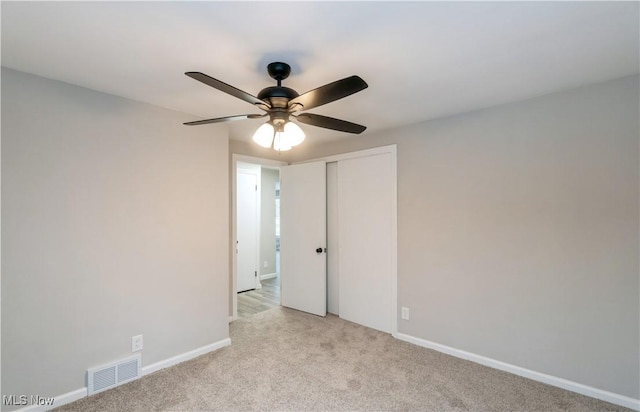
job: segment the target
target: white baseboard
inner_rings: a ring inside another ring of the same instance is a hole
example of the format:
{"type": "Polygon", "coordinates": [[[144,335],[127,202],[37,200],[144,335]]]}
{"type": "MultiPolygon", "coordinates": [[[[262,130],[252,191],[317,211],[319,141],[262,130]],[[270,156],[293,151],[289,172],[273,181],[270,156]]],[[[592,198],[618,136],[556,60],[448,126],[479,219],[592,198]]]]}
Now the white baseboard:
{"type": "Polygon", "coordinates": [[[228,323],[230,323],[234,320],[233,316],[229,316],[228,319],[228,323]]]}
{"type": "Polygon", "coordinates": [[[231,344],[231,338],[227,338],[222,340],[196,349],[152,364],[147,366],[142,367],[142,376],[152,373],[165,368],[170,367],[202,355],[216,350],[231,344]]]}
{"type": "MultiPolygon", "coordinates": [[[[183,362],[207,353],[214,351],[231,344],[231,339],[227,338],[222,340],[167,359],[141,368],[141,375],[144,376],[157,371],[183,362]]],[[[88,393],[87,386],[55,397],[54,404],[49,406],[31,405],[20,409],[14,412],[43,412],[87,397],[88,393]]]]}
{"type": "Polygon", "coordinates": [[[409,335],[398,333],[397,336],[398,339],[453,356],[459,358],[467,360],[500,370],[577,393],[638,411],[640,411],[640,400],[599,389],[561,378],[520,367],[472,353],[429,341],[409,335]]]}
{"type": "Polygon", "coordinates": [[[274,278],[278,276],[278,273],[268,273],[270,274],[266,274],[260,275],[260,280],[264,280],[274,278]]]}

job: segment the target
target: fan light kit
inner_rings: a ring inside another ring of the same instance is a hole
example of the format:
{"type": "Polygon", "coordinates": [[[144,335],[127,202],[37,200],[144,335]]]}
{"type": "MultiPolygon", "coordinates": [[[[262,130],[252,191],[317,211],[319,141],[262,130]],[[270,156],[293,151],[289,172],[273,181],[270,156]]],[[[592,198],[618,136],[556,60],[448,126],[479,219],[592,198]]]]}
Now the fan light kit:
{"type": "Polygon", "coordinates": [[[269,115],[269,120],[258,128],[253,136],[253,140],[261,146],[279,151],[286,151],[303,142],[305,138],[303,130],[290,119],[293,118],[302,123],[343,132],[358,134],[366,130],[365,126],[334,118],[310,113],[297,113],[302,111],[320,106],[343,98],[367,88],[366,82],[357,76],[351,76],[325,85],[307,92],[301,95],[291,88],[282,86],[281,82],[289,76],[291,70],[288,64],[280,62],[275,62],[268,65],[267,70],[270,76],[277,81],[277,86],[267,87],[260,91],[256,97],[216,79],[199,72],[187,72],[186,75],[207,85],[245,101],[266,112],[265,114],[248,114],[203,120],[184,123],[186,125],[198,125],[225,122],[237,120],[263,118],[269,115]]]}
{"type": "Polygon", "coordinates": [[[281,124],[273,125],[268,122],[259,127],[253,135],[253,140],[259,145],[267,148],[272,147],[278,151],[286,151],[303,142],[305,138],[305,135],[302,129],[294,123],[289,121],[283,125],[281,124]]]}

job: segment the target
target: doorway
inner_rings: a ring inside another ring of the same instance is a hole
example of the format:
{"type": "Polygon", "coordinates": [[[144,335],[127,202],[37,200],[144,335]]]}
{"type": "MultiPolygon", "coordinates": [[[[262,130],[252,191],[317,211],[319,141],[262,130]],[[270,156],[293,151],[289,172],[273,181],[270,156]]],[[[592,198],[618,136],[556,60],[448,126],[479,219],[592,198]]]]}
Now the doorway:
{"type": "Polygon", "coordinates": [[[234,154],[232,158],[232,241],[235,247],[232,251],[232,269],[230,287],[230,294],[232,298],[230,302],[230,320],[248,316],[280,305],[279,246],[279,168],[284,162],[273,161],[234,154]]]}
{"type": "Polygon", "coordinates": [[[247,188],[243,181],[243,164],[239,163],[238,168],[237,195],[237,207],[238,263],[237,270],[238,286],[237,305],[239,318],[247,317],[280,305],[279,241],[279,169],[253,165],[260,183],[247,188]],[[242,239],[248,231],[257,240],[257,244],[253,245],[251,241],[245,243],[249,248],[243,248],[242,239]],[[254,271],[249,270],[245,265],[255,262],[251,252],[257,254],[258,266],[254,271]],[[252,215],[247,215],[243,210],[250,209],[253,204],[258,204],[258,211],[252,215]],[[253,282],[252,287],[242,287],[244,277],[250,277],[253,282]],[[255,230],[247,230],[246,226],[253,226],[255,230]],[[252,249],[248,254],[244,249],[252,249]],[[256,215],[258,219],[251,219],[256,215]],[[242,192],[247,191],[249,196],[242,192]]]}

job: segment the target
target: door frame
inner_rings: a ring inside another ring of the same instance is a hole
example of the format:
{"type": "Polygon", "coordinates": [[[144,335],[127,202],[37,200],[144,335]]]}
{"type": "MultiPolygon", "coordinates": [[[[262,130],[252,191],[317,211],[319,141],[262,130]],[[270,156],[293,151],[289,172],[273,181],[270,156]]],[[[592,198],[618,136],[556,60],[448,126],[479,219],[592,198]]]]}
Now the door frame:
{"type": "Polygon", "coordinates": [[[236,221],[237,215],[237,202],[236,198],[237,194],[237,162],[248,163],[273,168],[277,168],[288,165],[288,162],[281,161],[236,154],[232,153],[231,170],[231,186],[232,190],[231,203],[231,234],[232,238],[229,251],[231,258],[232,266],[230,275],[231,279],[229,293],[232,304],[232,312],[228,322],[238,319],[237,310],[237,256],[236,252],[237,232],[237,225],[236,221]]]}
{"type": "Polygon", "coordinates": [[[292,163],[295,164],[317,161],[324,161],[327,163],[359,158],[383,154],[391,154],[392,170],[392,188],[393,196],[391,208],[392,208],[391,253],[391,323],[391,333],[394,338],[397,338],[398,332],[398,323],[397,314],[398,316],[397,299],[397,144],[390,145],[350,152],[316,158],[292,163]]]}

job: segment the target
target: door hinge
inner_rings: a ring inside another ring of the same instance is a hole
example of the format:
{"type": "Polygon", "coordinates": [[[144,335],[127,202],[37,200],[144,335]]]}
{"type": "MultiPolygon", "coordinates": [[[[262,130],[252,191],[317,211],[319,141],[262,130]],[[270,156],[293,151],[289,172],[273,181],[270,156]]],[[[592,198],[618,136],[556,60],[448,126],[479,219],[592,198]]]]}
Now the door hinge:
{"type": "Polygon", "coordinates": [[[255,185],[255,191],[257,191],[257,185],[255,185]]]}
{"type": "Polygon", "coordinates": [[[254,276],[257,277],[257,271],[254,271],[254,276]]]}

